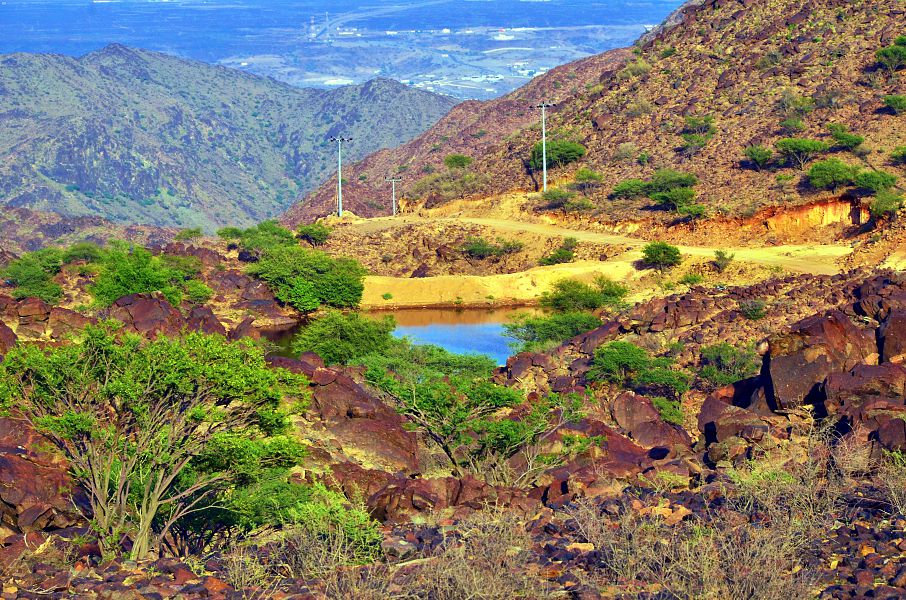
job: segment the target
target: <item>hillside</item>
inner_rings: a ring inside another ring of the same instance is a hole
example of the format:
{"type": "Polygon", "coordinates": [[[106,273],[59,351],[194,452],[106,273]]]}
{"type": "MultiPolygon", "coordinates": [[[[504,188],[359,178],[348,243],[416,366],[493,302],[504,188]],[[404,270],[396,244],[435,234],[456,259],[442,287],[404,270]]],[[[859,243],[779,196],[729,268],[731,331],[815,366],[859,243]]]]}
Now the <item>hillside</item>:
{"type": "MultiPolygon", "coordinates": [[[[745,162],[744,148],[757,143],[772,149],[779,139],[790,136],[816,139],[834,145],[827,126],[838,123],[866,139],[859,152],[827,154],[864,169],[890,169],[890,151],[906,144],[906,120],[884,108],[883,96],[904,93],[904,77],[892,76],[876,64],[875,52],[903,34],[904,6],[895,0],[853,3],[834,0],[695,0],[688,3],[661,27],[642,39],[632,50],[615,51],[558,69],[510,96],[511,103],[500,101],[459,109],[417,139],[397,149],[375,154],[350,169],[347,203],[354,208],[379,191],[369,183],[392,167],[408,173],[403,189],[410,206],[432,207],[457,198],[423,178],[443,171],[442,158],[452,153],[463,153],[475,159],[468,171],[482,183],[461,196],[487,199],[508,192],[536,191],[541,177],[527,166],[532,147],[540,138],[537,111],[527,111],[521,121],[510,114],[518,100],[543,97],[554,104],[548,124],[552,137],[575,141],[588,149],[584,158],[552,173],[555,184],[569,183],[578,167],[592,168],[603,176],[602,184],[585,191],[591,203],[578,217],[585,222],[645,221],[666,223],[676,220],[673,212],[653,210],[649,198],[614,201],[608,197],[617,183],[630,178],[645,179],[664,166],[697,175],[697,198],[713,215],[748,216],[763,208],[818,201],[835,195],[810,189],[801,170],[777,162],[773,168],[758,171],[745,162]],[[682,135],[699,133],[685,120],[711,117],[703,147],[684,148],[682,135]]],[[[287,222],[313,217],[328,204],[332,189],[329,181],[304,204],[287,212],[287,222]]],[[[535,212],[541,202],[528,198],[522,208],[535,212]]]]}
{"type": "Polygon", "coordinates": [[[326,140],[334,134],[354,137],[347,150],[350,159],[406,141],[436,121],[454,105],[454,100],[382,79],[329,91],[294,88],[268,79],[153,52],[112,45],[77,59],[57,55],[15,54],[0,57],[0,204],[76,216],[100,216],[116,222],[212,228],[223,225],[245,225],[278,214],[335,171],[335,147],[326,140]]]}

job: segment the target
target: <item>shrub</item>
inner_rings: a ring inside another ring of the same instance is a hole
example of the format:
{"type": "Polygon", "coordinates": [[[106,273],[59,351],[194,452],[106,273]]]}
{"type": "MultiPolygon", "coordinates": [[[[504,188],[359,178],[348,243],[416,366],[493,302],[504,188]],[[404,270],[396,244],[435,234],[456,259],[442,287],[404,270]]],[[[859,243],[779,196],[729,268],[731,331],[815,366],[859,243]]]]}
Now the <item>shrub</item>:
{"type": "Polygon", "coordinates": [[[3,278],[9,283],[14,286],[13,295],[16,299],[31,297],[39,298],[49,304],[56,304],[62,297],[63,291],[61,287],[52,281],[52,277],[58,273],[62,267],[63,261],[63,253],[57,248],[47,248],[26,254],[20,258],[10,262],[2,272],[3,278]]]}
{"type": "Polygon", "coordinates": [[[762,145],[753,145],[745,148],[744,153],[746,157],[750,160],[757,170],[762,170],[768,166],[773,156],[773,151],[762,145]]]}
{"type": "Polygon", "coordinates": [[[677,213],[693,223],[693,227],[697,221],[708,218],[709,216],[709,210],[705,205],[697,203],[691,203],[677,206],[677,213]]]}
{"type": "Polygon", "coordinates": [[[763,318],[767,315],[765,302],[761,300],[742,301],[739,305],[740,312],[745,319],[752,320],[759,320],[763,318]]]}
{"type": "MultiPolygon", "coordinates": [[[[560,139],[548,140],[547,147],[547,157],[548,167],[562,167],[577,161],[584,157],[586,153],[586,149],[583,145],[573,141],[560,139]]],[[[538,143],[533,147],[530,158],[530,165],[533,170],[538,171],[543,169],[543,150],[542,143],[538,143]]]]}
{"type": "Polygon", "coordinates": [[[473,161],[471,157],[461,154],[449,154],[444,159],[444,165],[449,169],[453,169],[460,170],[465,169],[471,165],[473,161]]]}
{"type": "Polygon", "coordinates": [[[635,199],[643,197],[647,194],[647,183],[640,179],[628,179],[617,184],[611,192],[610,197],[616,199],[635,199]]]}
{"type": "Polygon", "coordinates": [[[807,164],[820,154],[828,150],[828,145],[821,141],[801,138],[783,138],[776,143],[777,150],[782,154],[792,163],[796,165],[803,171],[807,164]]]}
{"type": "Polygon", "coordinates": [[[572,262],[574,259],[574,251],[578,244],[578,239],[570,237],[564,239],[560,246],[550,254],[541,258],[538,263],[543,266],[548,266],[572,262]]]}
{"type": "Polygon", "coordinates": [[[904,200],[901,195],[888,190],[879,192],[872,201],[870,205],[870,213],[877,221],[885,218],[889,218],[895,215],[904,205],[904,200]]]}
{"type": "Polygon", "coordinates": [[[521,242],[514,240],[506,240],[502,238],[498,238],[497,243],[492,243],[481,237],[468,237],[465,244],[461,247],[461,251],[471,258],[483,260],[492,257],[499,257],[520,251],[524,246],[521,242]]]}
{"type": "Polygon", "coordinates": [[[689,286],[694,286],[700,284],[705,280],[704,276],[698,273],[687,273],[681,277],[678,281],[678,283],[689,286]]]}
{"type": "Polygon", "coordinates": [[[680,135],[683,140],[683,151],[688,154],[692,154],[696,153],[705,147],[715,133],[714,120],[712,116],[694,117],[696,116],[687,116],[685,119],[685,125],[680,135]]]}
{"type": "Polygon", "coordinates": [[[890,108],[895,114],[900,115],[906,113],[906,96],[900,95],[888,95],[883,98],[886,107],[890,108]]]}
{"type": "Polygon", "coordinates": [[[617,73],[618,80],[624,80],[637,78],[650,72],[652,67],[651,65],[641,58],[636,58],[636,59],[628,63],[622,70],[617,73]]]}
{"type": "Polygon", "coordinates": [[[98,262],[103,257],[103,251],[101,247],[94,243],[85,241],[86,242],[79,242],[74,244],[64,251],[62,258],[63,263],[67,264],[78,261],[90,263],[98,262]]]}
{"type": "Polygon", "coordinates": [[[651,199],[661,207],[675,210],[683,206],[693,203],[696,196],[694,189],[687,187],[678,187],[662,192],[656,192],[651,194],[651,199]]]}
{"type": "Polygon", "coordinates": [[[688,373],[671,369],[672,361],[667,358],[652,358],[647,351],[628,342],[615,341],[603,345],[596,349],[592,363],[587,375],[589,381],[606,381],[631,388],[642,393],[653,393],[666,394],[675,399],[681,397],[689,388],[690,377],[688,373]]]}
{"type": "Polygon", "coordinates": [[[279,225],[278,221],[268,220],[260,223],[254,227],[243,230],[234,230],[233,228],[221,229],[217,234],[226,239],[235,239],[242,249],[257,255],[275,248],[297,245],[296,239],[291,231],[279,225]]]}
{"type": "Polygon", "coordinates": [[[901,165],[906,165],[906,146],[895,148],[891,153],[891,160],[894,164],[901,165]]]}
{"type": "Polygon", "coordinates": [[[876,53],[876,60],[892,74],[906,65],[906,46],[894,44],[894,45],[880,49],[876,53]]]}
{"type": "Polygon", "coordinates": [[[179,241],[191,241],[200,238],[203,234],[201,228],[189,228],[180,230],[174,237],[174,240],[179,241]]]}
{"type": "Polygon", "coordinates": [[[897,177],[891,174],[881,171],[869,170],[857,174],[854,179],[854,183],[859,190],[871,194],[875,194],[889,190],[897,183],[897,177]]]}
{"type": "Polygon", "coordinates": [[[719,273],[723,273],[733,261],[736,255],[730,254],[723,250],[719,249],[715,251],[715,257],[713,264],[719,273]]]}
{"type": "MultiPolygon", "coordinates": [[[[304,377],[266,366],[262,350],[250,342],[229,343],[223,337],[192,333],[183,337],[148,340],[104,325],[85,328],[81,343],[54,347],[20,346],[10,351],[0,367],[4,403],[15,400],[17,407],[70,463],[77,483],[84,489],[90,505],[86,512],[105,557],[120,551],[124,534],[132,539],[131,559],[142,560],[164,543],[174,526],[217,499],[208,497],[236,479],[230,463],[222,469],[208,468],[196,461],[216,438],[227,432],[233,436],[260,439],[283,432],[288,422],[280,408],[286,401],[301,401],[308,384],[304,377]]],[[[299,447],[288,440],[281,448],[299,447]]],[[[293,450],[290,463],[302,454],[293,450]]]]}
{"type": "Polygon", "coordinates": [[[813,99],[808,97],[800,96],[791,91],[787,90],[782,93],[778,103],[781,111],[788,117],[802,117],[812,112],[815,107],[815,103],[813,99]]]}
{"type": "Polygon", "coordinates": [[[646,187],[646,194],[651,194],[661,192],[666,192],[678,188],[689,188],[694,187],[699,182],[695,175],[676,171],[671,169],[659,169],[653,174],[646,187]]]}
{"type": "Polygon", "coordinates": [[[671,400],[664,397],[656,396],[651,398],[651,403],[665,422],[680,426],[684,425],[684,413],[680,402],[676,400],[671,400]]]}
{"type": "Polygon", "coordinates": [[[864,143],[865,137],[850,133],[844,125],[838,124],[831,124],[828,127],[832,137],[835,141],[837,147],[848,150],[855,150],[864,143]]]}
{"type": "Polygon", "coordinates": [[[299,354],[313,352],[319,355],[328,364],[346,365],[352,361],[372,353],[380,353],[386,351],[393,341],[392,333],[396,327],[394,319],[388,316],[380,320],[367,319],[358,313],[343,314],[337,311],[330,311],[324,316],[311,323],[295,336],[292,345],[293,351],[299,354]]]}
{"type": "Polygon", "coordinates": [[[321,246],[327,241],[331,232],[330,228],[322,223],[317,222],[312,224],[300,226],[296,232],[296,237],[307,242],[312,246],[321,246]]]}
{"type": "Polygon", "coordinates": [[[332,258],[323,252],[304,249],[296,245],[273,248],[264,253],[259,262],[250,265],[248,273],[266,282],[280,301],[304,312],[314,311],[323,305],[335,308],[354,308],[360,303],[364,287],[365,270],[357,261],[347,258],[332,258]]]}
{"type": "Polygon", "coordinates": [[[552,209],[561,208],[568,202],[574,198],[575,194],[567,190],[560,188],[552,188],[542,194],[542,197],[545,202],[547,207],[552,209]]]}
{"type": "Polygon", "coordinates": [[[719,387],[732,384],[738,381],[755,376],[760,372],[761,361],[758,355],[750,348],[739,350],[725,342],[719,344],[703,347],[701,351],[701,367],[699,371],[699,376],[714,385],[719,387]]]}
{"type": "Polygon", "coordinates": [[[649,114],[654,111],[654,105],[646,99],[638,99],[627,104],[626,111],[627,117],[634,118],[649,114]]]}
{"type": "Polygon", "coordinates": [[[600,319],[594,315],[586,312],[566,312],[545,316],[517,315],[512,322],[504,325],[505,336],[515,340],[514,345],[515,352],[536,351],[542,351],[546,349],[552,344],[560,344],[582,333],[595,329],[601,325],[600,319]]]}
{"type": "Polygon", "coordinates": [[[643,259],[644,263],[660,270],[662,270],[681,264],[682,257],[679,249],[665,242],[655,241],[647,244],[643,249],[643,259]]]}
{"type": "Polygon", "coordinates": [[[618,145],[614,155],[614,159],[620,161],[628,161],[633,160],[639,155],[639,148],[634,142],[625,142],[618,145]]]}
{"type": "Polygon", "coordinates": [[[418,180],[412,188],[411,193],[414,198],[431,197],[436,200],[445,201],[464,198],[479,191],[486,182],[486,177],[463,169],[452,169],[445,172],[429,175],[418,180]]]}
{"type": "Polygon", "coordinates": [[[540,302],[543,307],[562,313],[589,311],[597,310],[602,307],[618,308],[622,306],[623,302],[629,291],[626,287],[603,276],[595,280],[594,285],[590,285],[576,280],[566,279],[555,282],[552,290],[544,293],[541,298],[540,302]]]}
{"type": "Polygon", "coordinates": [[[131,294],[161,292],[174,307],[181,302],[187,277],[191,270],[187,262],[180,265],[179,261],[168,260],[166,256],[154,256],[145,248],[130,248],[123,243],[114,243],[105,253],[101,261],[99,274],[89,289],[97,305],[105,307],[109,306],[118,299],[131,294]]]}
{"type": "Polygon", "coordinates": [[[223,239],[228,240],[239,240],[242,236],[243,230],[237,227],[231,227],[225,227],[216,231],[217,235],[223,239]]]}
{"type": "Polygon", "coordinates": [[[603,176],[599,173],[587,168],[581,168],[574,174],[574,181],[576,185],[583,193],[587,193],[588,189],[598,186],[603,180],[603,176]]]}
{"type": "Polygon", "coordinates": [[[562,208],[566,213],[585,211],[594,209],[596,205],[592,201],[587,198],[582,197],[577,199],[571,199],[564,204],[562,208]]]}
{"type": "Polygon", "coordinates": [[[201,281],[192,279],[184,283],[185,294],[189,301],[195,304],[205,304],[213,295],[213,290],[201,281]]]}
{"type": "Polygon", "coordinates": [[[808,179],[810,184],[817,189],[832,189],[835,193],[838,188],[852,183],[858,169],[854,166],[848,165],[837,159],[833,158],[824,161],[820,161],[814,164],[810,169],[808,173],[808,179]]]}
{"type": "Polygon", "coordinates": [[[805,129],[805,125],[801,119],[793,117],[782,120],[780,124],[781,131],[785,134],[792,135],[799,133],[805,129]]]}

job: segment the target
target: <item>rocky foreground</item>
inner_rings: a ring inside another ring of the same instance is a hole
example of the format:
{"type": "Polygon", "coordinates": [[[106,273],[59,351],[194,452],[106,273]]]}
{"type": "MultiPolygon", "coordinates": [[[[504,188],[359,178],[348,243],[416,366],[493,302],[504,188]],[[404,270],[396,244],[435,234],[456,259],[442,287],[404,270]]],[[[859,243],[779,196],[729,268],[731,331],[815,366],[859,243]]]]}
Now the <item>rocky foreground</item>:
{"type": "MultiPolygon", "coordinates": [[[[310,447],[306,469],[295,477],[323,481],[365,503],[373,516],[384,523],[384,557],[372,566],[319,570],[291,566],[286,547],[263,536],[241,554],[213,552],[205,559],[162,559],[149,564],[102,562],[96,546],[82,542],[86,529],[77,507],[81,500],[63,465],[15,415],[0,420],[3,598],[208,598],[434,597],[441,584],[461,592],[482,583],[493,597],[680,597],[711,591],[741,597],[897,598],[906,594],[906,470],[896,459],[906,446],[906,276],[855,272],[836,276],[796,276],[718,292],[702,288],[645,303],[548,353],[516,355],[494,378],[530,392],[528,401],[548,393],[579,393],[588,399],[581,420],[564,422],[543,439],[539,453],[556,452],[578,436],[599,442],[578,449],[567,461],[540,470],[529,484],[442,475],[418,434],[363,381],[361,371],[326,367],[316,355],[272,359],[274,364],[308,375],[313,402],[297,428],[310,447]],[[703,344],[763,340],[761,374],[714,390],[699,385],[687,395],[683,425],[667,422],[650,398],[587,379],[596,348],[619,339],[649,347],[675,342],[678,365],[694,369],[703,344]],[[754,299],[766,302],[763,320],[747,319],[740,306],[754,299]]],[[[186,328],[228,333],[213,312],[184,315],[158,297],[132,297],[119,300],[109,314],[131,329],[152,335],[186,328]]],[[[0,337],[7,348],[18,336],[54,340],[83,323],[77,313],[9,299],[2,301],[0,337]]],[[[229,336],[248,334],[236,327],[229,336]]]]}

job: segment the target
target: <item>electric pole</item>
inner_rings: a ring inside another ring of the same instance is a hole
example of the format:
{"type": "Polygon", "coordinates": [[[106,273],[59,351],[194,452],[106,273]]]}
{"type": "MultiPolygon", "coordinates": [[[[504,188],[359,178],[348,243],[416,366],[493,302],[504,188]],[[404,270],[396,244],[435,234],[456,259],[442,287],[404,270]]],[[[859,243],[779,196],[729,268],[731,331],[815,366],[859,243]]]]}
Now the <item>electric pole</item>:
{"type": "Polygon", "coordinates": [[[389,177],[384,180],[392,183],[392,215],[395,216],[397,215],[396,186],[397,183],[403,180],[400,178],[389,177]]]}
{"type": "Polygon", "coordinates": [[[547,103],[542,103],[534,107],[536,108],[540,108],[542,115],[542,151],[543,173],[543,191],[546,192],[548,188],[548,166],[547,159],[546,136],[546,110],[554,105],[547,103]]]}
{"type": "Polygon", "coordinates": [[[343,137],[330,137],[329,141],[338,143],[338,184],[337,207],[337,213],[339,217],[343,217],[343,205],[342,186],[343,182],[342,177],[342,144],[345,142],[351,142],[353,138],[343,137]]]}

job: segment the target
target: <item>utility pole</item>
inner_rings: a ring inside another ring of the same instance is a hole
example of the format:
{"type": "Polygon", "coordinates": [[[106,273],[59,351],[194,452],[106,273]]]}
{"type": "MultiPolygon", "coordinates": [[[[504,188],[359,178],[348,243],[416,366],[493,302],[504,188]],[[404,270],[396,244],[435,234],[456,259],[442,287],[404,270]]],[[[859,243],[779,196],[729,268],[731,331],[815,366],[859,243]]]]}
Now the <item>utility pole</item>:
{"type": "Polygon", "coordinates": [[[403,180],[400,178],[389,177],[384,180],[392,183],[392,215],[395,216],[397,215],[396,186],[397,183],[403,180]]]}
{"type": "Polygon", "coordinates": [[[338,143],[338,184],[337,207],[337,213],[339,217],[343,216],[342,176],[342,144],[345,142],[351,142],[353,138],[343,137],[330,137],[329,141],[338,143]]]}
{"type": "Polygon", "coordinates": [[[540,108],[542,113],[542,151],[543,173],[543,191],[546,192],[548,188],[548,166],[547,159],[546,136],[546,110],[554,105],[542,102],[541,104],[535,106],[534,108],[540,108]]]}

